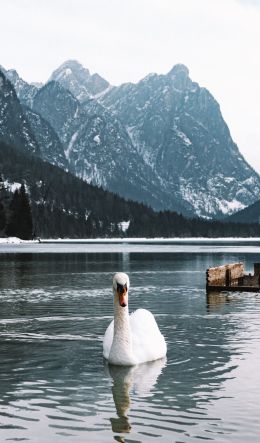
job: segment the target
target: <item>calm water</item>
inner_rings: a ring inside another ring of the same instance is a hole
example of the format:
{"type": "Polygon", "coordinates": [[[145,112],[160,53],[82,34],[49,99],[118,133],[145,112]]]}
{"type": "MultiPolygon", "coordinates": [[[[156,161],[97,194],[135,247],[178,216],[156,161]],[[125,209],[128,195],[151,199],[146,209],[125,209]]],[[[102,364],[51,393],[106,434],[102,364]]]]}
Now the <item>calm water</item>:
{"type": "Polygon", "coordinates": [[[27,441],[35,443],[78,442],[194,442],[202,440],[217,442],[260,442],[259,406],[260,400],[260,295],[250,293],[213,296],[207,300],[204,287],[206,267],[237,261],[245,261],[247,271],[252,271],[253,263],[260,261],[260,243],[251,244],[169,245],[121,246],[105,245],[91,245],[91,252],[87,245],[43,245],[1,246],[0,269],[0,441],[27,441]],[[102,359],[102,337],[113,315],[113,307],[111,287],[112,276],[117,270],[129,273],[131,283],[130,296],[130,311],[142,306],[153,312],[168,344],[167,361],[160,361],[131,368],[108,367],[102,359]]]}

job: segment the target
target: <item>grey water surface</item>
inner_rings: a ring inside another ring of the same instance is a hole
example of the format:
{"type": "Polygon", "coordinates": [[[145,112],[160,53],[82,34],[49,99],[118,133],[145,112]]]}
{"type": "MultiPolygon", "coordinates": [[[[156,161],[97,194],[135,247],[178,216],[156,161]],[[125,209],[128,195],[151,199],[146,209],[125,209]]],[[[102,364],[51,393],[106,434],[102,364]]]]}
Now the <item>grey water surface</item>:
{"type": "Polygon", "coordinates": [[[205,271],[207,267],[243,260],[248,271],[252,272],[254,262],[260,261],[260,243],[222,243],[212,242],[207,244],[119,245],[59,245],[0,245],[0,442],[21,441],[36,443],[119,442],[155,442],[161,443],[209,441],[216,442],[260,442],[259,408],[260,404],[260,295],[253,293],[214,294],[206,298],[205,287],[205,271]],[[130,368],[109,367],[102,358],[102,336],[113,317],[112,276],[117,271],[127,272],[130,277],[130,311],[140,307],[149,309],[154,315],[168,345],[167,359],[130,368]]]}

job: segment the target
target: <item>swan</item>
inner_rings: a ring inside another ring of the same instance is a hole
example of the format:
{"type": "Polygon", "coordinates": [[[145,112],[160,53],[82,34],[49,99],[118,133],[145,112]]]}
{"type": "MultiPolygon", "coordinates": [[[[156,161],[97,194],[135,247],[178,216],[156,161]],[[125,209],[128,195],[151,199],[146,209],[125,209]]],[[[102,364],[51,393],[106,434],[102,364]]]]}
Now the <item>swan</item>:
{"type": "Polygon", "coordinates": [[[164,338],[160,331],[153,315],[147,309],[138,309],[129,316],[128,303],[128,293],[130,285],[128,275],[120,272],[115,274],[113,278],[114,308],[114,319],[107,328],[103,340],[103,355],[106,360],[113,365],[128,366],[132,366],[143,363],[160,359],[166,356],[167,346],[164,338]]]}

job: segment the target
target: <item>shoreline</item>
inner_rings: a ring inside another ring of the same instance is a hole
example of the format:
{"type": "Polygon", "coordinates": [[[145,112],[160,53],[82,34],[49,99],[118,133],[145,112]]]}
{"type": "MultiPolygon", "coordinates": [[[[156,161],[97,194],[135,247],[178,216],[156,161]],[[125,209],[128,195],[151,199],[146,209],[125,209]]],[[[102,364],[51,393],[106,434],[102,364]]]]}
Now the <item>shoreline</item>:
{"type": "Polygon", "coordinates": [[[104,244],[102,243],[121,244],[125,243],[132,244],[145,243],[149,244],[160,243],[189,243],[193,242],[197,243],[210,242],[255,242],[260,241],[260,237],[173,237],[169,238],[163,237],[148,238],[144,237],[114,238],[90,238],[74,239],[68,238],[50,239],[23,240],[16,237],[9,237],[7,238],[0,238],[0,244],[6,245],[33,244],[64,244],[68,243],[81,244],[104,244]]]}

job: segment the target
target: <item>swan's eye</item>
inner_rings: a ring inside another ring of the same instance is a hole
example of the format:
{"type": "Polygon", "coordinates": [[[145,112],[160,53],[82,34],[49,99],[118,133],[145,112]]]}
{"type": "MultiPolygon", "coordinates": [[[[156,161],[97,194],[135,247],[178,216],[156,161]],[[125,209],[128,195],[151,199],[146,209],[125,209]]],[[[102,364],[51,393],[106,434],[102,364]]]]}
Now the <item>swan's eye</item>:
{"type": "Polygon", "coordinates": [[[127,284],[123,285],[122,285],[118,283],[117,284],[117,292],[120,294],[124,294],[127,290],[127,284]]]}

